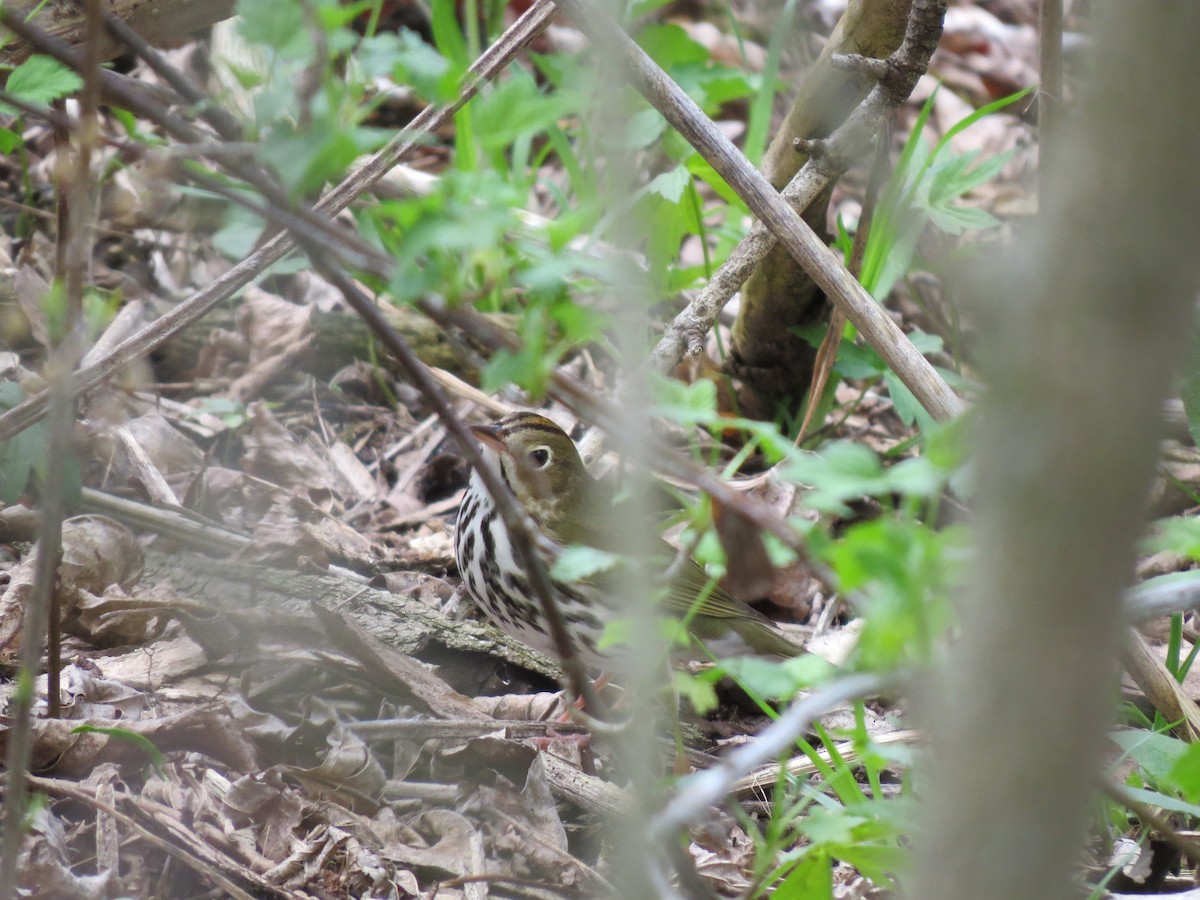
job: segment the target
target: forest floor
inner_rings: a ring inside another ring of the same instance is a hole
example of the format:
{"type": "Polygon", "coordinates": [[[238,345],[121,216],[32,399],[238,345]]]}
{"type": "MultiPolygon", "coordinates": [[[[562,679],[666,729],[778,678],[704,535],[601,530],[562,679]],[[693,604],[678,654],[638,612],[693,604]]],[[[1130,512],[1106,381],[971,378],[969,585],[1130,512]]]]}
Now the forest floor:
{"type": "MultiPolygon", "coordinates": [[[[608,739],[560,718],[559,667],[491,629],[460,594],[450,534],[469,470],[421,395],[388,368],[381,376],[367,330],[319,275],[302,269],[266,277],[84,400],[73,439],[79,469],[50,475],[83,485],[63,532],[61,716],[48,717],[46,676],[38,678],[30,786],[37,796],[18,871],[27,897],[551,897],[603,895],[620,875],[612,828],[627,803],[608,739]]],[[[213,242],[221,211],[163,184],[146,161],[123,163],[114,149],[103,187],[89,276],[115,307],[96,311],[97,345],[108,346],[227,272],[233,261],[213,242]]],[[[42,298],[56,271],[54,130],[31,117],[23,123],[22,152],[0,159],[0,288],[0,380],[36,394],[52,327],[42,298]]],[[[896,118],[897,150],[934,91],[926,137],[935,142],[971,111],[1037,83],[1036,0],[953,3],[929,71],[896,118]]],[[[686,846],[698,878],[719,897],[770,893],[774,865],[753,825],[769,817],[772,765],[736,787],[741,813],[715,812],[686,846]]],[[[968,197],[1003,223],[968,241],[1001,241],[1036,212],[1036,135],[1030,99],[983,119],[951,140],[954,153],[1012,154],[997,175],[968,197]]],[[[844,661],[858,627],[816,576],[796,565],[783,570],[758,607],[820,655],[844,661]]],[[[0,666],[16,673],[24,605],[35,581],[36,487],[0,512],[0,666]]],[[[902,456],[915,430],[901,421],[883,383],[877,379],[842,384],[822,433],[902,456]]],[[[415,317],[401,327],[421,352],[436,355],[457,413],[476,422],[528,404],[513,388],[486,397],[470,384],[478,373],[457,345],[415,317]]],[[[703,768],[767,724],[765,713],[733,687],[720,688],[717,707],[703,716],[682,712],[689,763],[703,768]]],[[[939,272],[916,271],[896,288],[888,304],[898,323],[934,330],[954,301],[939,272]]],[[[1161,515],[1188,509],[1200,466],[1185,428],[1173,440],[1156,506],[1161,515]]],[[[733,39],[725,19],[703,20],[692,4],[658,10],[716,56],[733,39]]],[[[809,51],[818,48],[845,5],[833,0],[802,0],[799,13],[809,51]]],[[[831,878],[838,897],[881,896],[888,882],[835,860],[831,878]]],[[[861,167],[839,182],[828,222],[857,220],[867,176],[861,167]]],[[[911,741],[895,703],[872,702],[868,730],[881,743],[911,741]]],[[[455,136],[447,129],[404,164],[436,177],[455,136]]],[[[606,376],[585,352],[568,355],[563,367],[602,392],[606,376]]],[[[578,438],[585,425],[561,403],[539,406],[578,438]]],[[[763,35],[748,26],[738,36],[746,59],[766,57],[763,35]]],[[[195,78],[196,40],[169,53],[195,78]]],[[[1142,575],[1182,567],[1176,557],[1146,558],[1142,575]]],[[[105,108],[101,128],[116,139],[126,126],[105,108]]],[[[130,79],[156,84],[143,64],[125,61],[130,79]]],[[[558,22],[552,38],[566,46],[583,39],[558,22]]],[[[744,126],[735,109],[722,125],[737,140],[744,126]]],[[[783,854],[803,844],[798,832],[775,848],[783,854]]],[[[17,686],[0,686],[6,705],[17,686]]]]}

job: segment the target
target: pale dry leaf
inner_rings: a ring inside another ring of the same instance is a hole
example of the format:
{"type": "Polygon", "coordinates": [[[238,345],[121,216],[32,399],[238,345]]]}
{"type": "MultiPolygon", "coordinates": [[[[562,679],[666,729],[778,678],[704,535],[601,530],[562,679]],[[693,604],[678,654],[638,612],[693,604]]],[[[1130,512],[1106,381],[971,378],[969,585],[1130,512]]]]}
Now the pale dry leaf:
{"type": "Polygon", "coordinates": [[[248,285],[244,292],[243,301],[238,310],[237,323],[250,348],[250,361],[252,366],[274,358],[308,337],[311,333],[312,308],[291,303],[254,285],[248,285]]]}
{"type": "Polygon", "coordinates": [[[476,831],[470,820],[458,813],[448,810],[433,809],[420,812],[399,826],[394,840],[387,842],[382,855],[389,860],[410,868],[432,868],[446,876],[459,877],[484,873],[472,865],[476,831]]]}
{"type": "Polygon", "coordinates": [[[67,843],[65,827],[47,805],[31,810],[28,836],[22,844],[21,855],[17,863],[18,881],[21,887],[20,897],[35,900],[57,900],[68,897],[78,900],[107,900],[118,893],[117,872],[105,871],[95,875],[76,874],[72,869],[76,862],[67,843]]]}
{"type": "Polygon", "coordinates": [[[246,775],[233,781],[222,799],[235,821],[255,824],[257,851],[273,863],[278,863],[288,855],[293,838],[299,831],[308,802],[284,782],[276,770],[270,769],[264,772],[246,775]]]}
{"type": "Polygon", "coordinates": [[[376,799],[381,796],[387,778],[382,766],[365,742],[343,725],[332,707],[318,697],[308,697],[302,710],[307,728],[324,732],[325,747],[321,761],[317,766],[306,768],[290,766],[281,768],[293,778],[300,780],[320,796],[352,809],[357,808],[363,798],[376,799]]]}
{"type": "MultiPolygon", "coordinates": [[[[141,718],[147,707],[147,698],[145,693],[123,683],[102,677],[97,672],[71,663],[60,671],[62,716],[67,719],[118,719],[132,721],[141,718]]],[[[44,688],[44,677],[39,679],[39,687],[44,688]]]]}
{"type": "Polygon", "coordinates": [[[127,685],[141,691],[158,691],[199,670],[209,667],[211,663],[200,646],[187,636],[156,639],[152,647],[143,647],[91,657],[90,661],[107,678],[127,685]]]}
{"type": "Polygon", "coordinates": [[[246,472],[276,485],[305,493],[315,486],[327,486],[334,483],[335,475],[327,459],[311,446],[298,442],[280,422],[264,402],[254,402],[247,407],[248,427],[243,435],[244,453],[242,463],[246,472]]]}
{"type": "Polygon", "coordinates": [[[518,721],[551,721],[566,712],[562,691],[527,694],[508,694],[476,697],[473,702],[481,710],[496,719],[518,721]]]}
{"type": "Polygon", "coordinates": [[[358,502],[378,500],[382,492],[374,477],[349,446],[343,442],[337,441],[328,448],[331,462],[340,475],[342,482],[350,488],[348,498],[358,502]]]}
{"type": "Polygon", "coordinates": [[[17,269],[12,282],[17,303],[35,339],[44,347],[48,347],[49,343],[44,302],[46,296],[50,289],[49,283],[31,266],[21,265],[17,269]]]}
{"type": "Polygon", "coordinates": [[[65,521],[62,528],[62,562],[60,573],[63,589],[69,591],[87,591],[94,594],[100,594],[111,585],[116,585],[127,591],[139,582],[143,574],[144,558],[141,547],[134,534],[125,526],[105,516],[91,514],[73,517],[65,521]]]}
{"type": "MultiPolygon", "coordinates": [[[[59,595],[60,611],[65,622],[72,619],[81,597],[102,593],[112,584],[127,589],[137,583],[142,576],[144,560],[140,545],[128,528],[104,516],[86,515],[70,518],[62,525],[62,564],[59,569],[60,587],[59,595]]],[[[20,636],[26,605],[32,595],[36,573],[38,547],[36,545],[23,561],[10,570],[8,583],[0,599],[0,660],[15,660],[20,648],[20,636]]]]}
{"type": "Polygon", "coordinates": [[[72,633],[87,640],[94,647],[142,645],[162,632],[171,616],[170,610],[164,610],[161,601],[130,598],[118,585],[112,585],[99,596],[84,592],[78,593],[72,618],[66,623],[72,633]]]}

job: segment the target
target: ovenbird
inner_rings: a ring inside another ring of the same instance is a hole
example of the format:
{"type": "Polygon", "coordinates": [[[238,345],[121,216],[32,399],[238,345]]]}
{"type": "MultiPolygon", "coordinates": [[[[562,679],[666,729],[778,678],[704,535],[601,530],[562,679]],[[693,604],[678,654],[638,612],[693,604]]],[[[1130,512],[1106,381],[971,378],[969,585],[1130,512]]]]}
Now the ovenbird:
{"type": "MultiPolygon", "coordinates": [[[[579,544],[605,549],[613,545],[606,537],[614,520],[612,497],[604,485],[589,474],[571,438],[551,420],[531,412],[517,412],[489,426],[472,426],[470,430],[485,445],[485,457],[497,464],[500,476],[543,537],[560,546],[579,544]]],[[[508,530],[478,473],[473,473],[456,521],[455,548],[458,567],[469,594],[495,625],[534,649],[553,654],[553,644],[539,603],[516,556],[508,530]]],[[[685,620],[689,634],[720,655],[753,654],[788,657],[801,652],[764,617],[714,584],[697,562],[687,557],[678,565],[661,602],[663,615],[685,620]]],[[[597,648],[607,619],[611,617],[611,602],[599,585],[554,582],[555,597],[577,652],[588,666],[602,667],[608,657],[597,648]]],[[[666,569],[675,552],[664,540],[648,563],[666,569]]]]}

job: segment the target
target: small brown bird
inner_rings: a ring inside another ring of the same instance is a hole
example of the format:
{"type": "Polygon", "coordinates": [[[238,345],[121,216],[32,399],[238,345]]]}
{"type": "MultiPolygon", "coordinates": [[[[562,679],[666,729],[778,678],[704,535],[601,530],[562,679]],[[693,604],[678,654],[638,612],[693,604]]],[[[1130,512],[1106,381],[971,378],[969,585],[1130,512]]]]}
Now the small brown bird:
{"type": "MultiPolygon", "coordinates": [[[[578,544],[604,549],[613,546],[608,536],[615,520],[611,493],[588,473],[571,438],[551,420],[532,412],[517,412],[490,426],[471,426],[471,430],[493,456],[502,479],[542,534],[560,546],[578,544]]],[[[456,521],[455,546],[457,563],[468,592],[493,623],[528,646],[553,655],[554,649],[540,606],[515,555],[509,533],[478,473],[473,473],[456,521]]],[[[797,656],[802,650],[784,637],[767,618],[736,599],[712,581],[698,563],[688,557],[676,570],[662,600],[662,614],[687,621],[687,632],[719,656],[745,654],[784,657],[797,656]]],[[[577,651],[588,666],[603,667],[608,657],[597,648],[607,620],[616,614],[600,585],[554,582],[556,599],[577,651]]],[[[650,563],[665,570],[675,554],[669,545],[661,541],[661,553],[655,552],[650,563]]],[[[694,658],[707,658],[692,648],[694,658]]]]}

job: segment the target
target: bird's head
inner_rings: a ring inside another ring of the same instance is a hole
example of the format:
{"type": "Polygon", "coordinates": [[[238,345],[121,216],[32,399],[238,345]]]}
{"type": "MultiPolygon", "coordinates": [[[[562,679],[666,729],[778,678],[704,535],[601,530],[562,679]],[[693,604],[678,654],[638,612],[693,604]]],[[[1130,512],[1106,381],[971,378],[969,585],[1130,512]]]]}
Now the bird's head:
{"type": "Polygon", "coordinates": [[[552,536],[557,537],[563,526],[579,516],[592,480],[573,442],[567,433],[546,417],[531,412],[516,412],[491,425],[470,427],[471,432],[487,447],[495,452],[503,479],[536,524],[552,536]]]}

